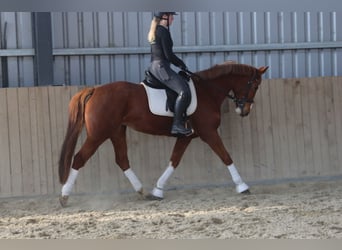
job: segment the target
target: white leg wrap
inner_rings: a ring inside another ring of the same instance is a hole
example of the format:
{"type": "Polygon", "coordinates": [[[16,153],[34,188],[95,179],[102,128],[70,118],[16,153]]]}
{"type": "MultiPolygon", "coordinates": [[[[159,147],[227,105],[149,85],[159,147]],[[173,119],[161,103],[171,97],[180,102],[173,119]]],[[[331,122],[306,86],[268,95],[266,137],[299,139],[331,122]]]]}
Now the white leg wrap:
{"type": "Polygon", "coordinates": [[[163,189],[167,181],[173,173],[174,171],[174,167],[170,164],[166,169],[162,175],[160,177],[157,182],[156,187],[152,190],[152,194],[157,197],[162,198],[163,198],[163,189]]]}
{"type": "Polygon", "coordinates": [[[72,168],[71,169],[68,178],[65,184],[63,185],[62,190],[62,196],[68,196],[70,194],[76,180],[79,171],[72,168]]]}
{"type": "Polygon", "coordinates": [[[239,193],[241,193],[249,189],[248,185],[245,183],[244,183],[237,170],[234,164],[232,164],[228,166],[227,167],[232,177],[232,179],[236,186],[236,191],[239,193]]]}
{"type": "Polygon", "coordinates": [[[125,171],[124,172],[125,175],[129,180],[136,192],[141,192],[142,190],[142,185],[141,183],[135,174],[131,169],[132,168],[130,168],[125,171]]]}

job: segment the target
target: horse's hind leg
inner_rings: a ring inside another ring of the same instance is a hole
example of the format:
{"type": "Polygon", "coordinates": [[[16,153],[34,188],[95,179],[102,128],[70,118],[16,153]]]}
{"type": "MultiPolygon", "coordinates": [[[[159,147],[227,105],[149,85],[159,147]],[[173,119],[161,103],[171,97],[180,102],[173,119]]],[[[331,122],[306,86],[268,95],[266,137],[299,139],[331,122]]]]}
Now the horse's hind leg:
{"type": "Polygon", "coordinates": [[[164,197],[164,187],[178,165],[185,151],[192,139],[191,137],[179,137],[176,142],[174,146],[170,161],[168,166],[164,172],[160,177],[157,182],[156,185],[152,191],[151,194],[147,195],[146,198],[152,200],[162,200],[164,197]]]}
{"type": "Polygon", "coordinates": [[[96,141],[92,140],[88,137],[79,151],[74,157],[72,167],[69,174],[68,178],[66,182],[63,186],[61,191],[60,202],[63,207],[65,207],[67,203],[68,198],[71,192],[78,175],[79,169],[84,166],[90,157],[94,154],[98,147],[102,144],[103,140],[101,141],[96,141]]]}
{"type": "Polygon", "coordinates": [[[116,162],[124,173],[132,185],[136,192],[140,193],[138,194],[143,194],[143,190],[141,182],[130,167],[127,152],[126,130],[126,126],[121,126],[119,129],[118,133],[115,133],[111,138],[112,143],[114,147],[115,154],[115,158],[116,162]]]}

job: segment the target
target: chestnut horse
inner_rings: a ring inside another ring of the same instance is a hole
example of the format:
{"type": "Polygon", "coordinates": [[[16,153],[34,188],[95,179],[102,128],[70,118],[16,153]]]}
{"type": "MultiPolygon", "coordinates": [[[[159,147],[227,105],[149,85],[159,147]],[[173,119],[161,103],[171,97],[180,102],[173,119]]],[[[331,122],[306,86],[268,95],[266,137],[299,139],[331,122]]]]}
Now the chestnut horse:
{"type": "MultiPolygon", "coordinates": [[[[119,81],[112,83],[84,89],[73,96],[69,104],[69,117],[68,126],[59,161],[59,180],[63,185],[60,200],[61,206],[66,206],[67,202],[80,168],[84,166],[87,161],[105,140],[110,139],[114,147],[116,162],[137,192],[143,194],[142,184],[129,165],[127,151],[126,132],[127,126],[137,131],[154,135],[172,136],[170,132],[172,117],[155,115],[150,112],[143,84],[136,84],[124,81],[119,81]],[[78,137],[84,125],[86,129],[87,137],[78,153],[73,157],[78,137]]],[[[226,62],[191,75],[197,93],[197,107],[194,113],[188,117],[194,132],[190,137],[178,137],[174,146],[168,166],[157,182],[154,189],[145,197],[151,199],[163,199],[163,189],[167,181],[178,165],[187,147],[193,138],[198,137],[208,144],[227,167],[238,193],[249,193],[249,187],[243,181],[238,172],[217,131],[221,120],[221,106],[225,98],[230,97],[236,104],[236,112],[242,116],[248,115],[251,109],[254,97],[262,80],[262,76],[269,67],[256,68],[248,65],[226,62]]]]}

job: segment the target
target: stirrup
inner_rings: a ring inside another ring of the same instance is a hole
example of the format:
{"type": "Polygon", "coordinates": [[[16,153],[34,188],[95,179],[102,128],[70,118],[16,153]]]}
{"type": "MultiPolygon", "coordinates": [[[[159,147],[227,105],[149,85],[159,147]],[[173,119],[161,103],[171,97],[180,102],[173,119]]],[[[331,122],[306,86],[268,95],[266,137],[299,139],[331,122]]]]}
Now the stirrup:
{"type": "Polygon", "coordinates": [[[178,136],[189,136],[193,134],[194,133],[193,129],[189,128],[185,128],[185,127],[182,128],[175,125],[173,125],[171,130],[171,134],[178,136]]]}

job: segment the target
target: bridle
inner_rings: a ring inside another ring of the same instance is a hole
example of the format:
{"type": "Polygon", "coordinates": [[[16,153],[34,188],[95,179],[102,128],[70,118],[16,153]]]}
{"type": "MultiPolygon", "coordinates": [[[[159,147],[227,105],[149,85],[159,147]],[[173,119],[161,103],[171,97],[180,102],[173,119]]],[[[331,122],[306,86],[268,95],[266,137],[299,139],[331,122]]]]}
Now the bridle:
{"type": "Polygon", "coordinates": [[[249,98],[251,90],[257,91],[258,87],[259,86],[255,84],[257,80],[257,70],[255,69],[253,74],[252,76],[247,83],[247,88],[248,86],[246,93],[243,97],[240,98],[236,97],[234,93],[232,94],[228,93],[227,96],[227,97],[235,102],[237,108],[238,108],[242,111],[246,103],[253,104],[255,99],[249,98]]]}
{"type": "MultiPolygon", "coordinates": [[[[229,99],[233,100],[236,105],[236,107],[240,109],[242,111],[246,103],[252,104],[254,103],[254,99],[249,98],[250,94],[250,93],[252,90],[257,91],[258,87],[258,85],[256,84],[258,73],[257,74],[257,69],[255,69],[252,76],[247,83],[247,87],[248,87],[245,95],[244,96],[240,98],[236,97],[234,93],[233,94],[227,93],[226,95],[229,99]]],[[[188,70],[185,70],[185,72],[200,79],[202,79],[201,76],[198,75],[188,70]]],[[[216,86],[217,89],[222,92],[224,90],[216,86]]]]}

